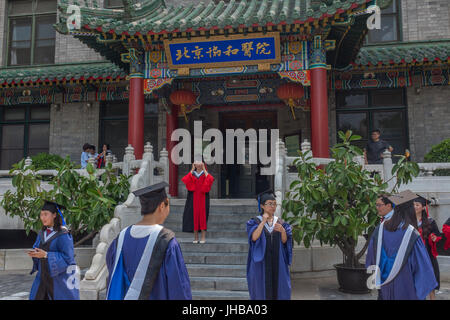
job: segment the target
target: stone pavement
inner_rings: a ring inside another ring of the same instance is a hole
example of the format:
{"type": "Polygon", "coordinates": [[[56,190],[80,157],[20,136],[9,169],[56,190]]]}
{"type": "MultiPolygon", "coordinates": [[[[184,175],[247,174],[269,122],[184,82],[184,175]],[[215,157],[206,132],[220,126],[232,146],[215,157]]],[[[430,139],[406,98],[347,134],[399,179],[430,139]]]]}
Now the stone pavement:
{"type": "MultiPolygon", "coordinates": [[[[376,292],[362,295],[355,295],[343,293],[338,290],[337,281],[335,276],[327,276],[322,278],[310,279],[312,278],[302,279],[296,279],[292,281],[292,300],[376,300],[377,296],[376,292]]],[[[29,275],[29,271],[0,271],[0,300],[27,300],[31,286],[33,282],[35,275],[29,275]]],[[[437,300],[450,300],[450,282],[442,282],[440,291],[437,295],[437,300]]]]}

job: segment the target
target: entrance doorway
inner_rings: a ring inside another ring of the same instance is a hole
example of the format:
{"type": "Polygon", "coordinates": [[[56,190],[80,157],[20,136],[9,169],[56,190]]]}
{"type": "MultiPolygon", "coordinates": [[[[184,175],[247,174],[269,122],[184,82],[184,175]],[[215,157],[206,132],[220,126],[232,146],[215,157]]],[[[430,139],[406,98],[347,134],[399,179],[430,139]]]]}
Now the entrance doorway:
{"type": "MultiPolygon", "coordinates": [[[[261,175],[261,165],[258,157],[258,164],[248,164],[248,153],[246,156],[246,164],[237,164],[237,144],[235,139],[234,147],[235,149],[234,156],[235,154],[234,164],[223,164],[221,167],[221,198],[253,198],[258,194],[272,187],[273,183],[273,176],[261,175]]],[[[245,131],[251,128],[255,129],[258,134],[258,129],[266,129],[268,130],[277,128],[277,112],[265,111],[263,112],[228,112],[220,114],[220,126],[225,138],[225,133],[226,129],[242,129],[245,131]]],[[[268,133],[268,153],[270,153],[270,130],[268,133]]],[[[247,138],[245,142],[247,153],[249,146],[249,142],[247,138]]],[[[227,158],[224,155],[224,160],[227,158]]]]}

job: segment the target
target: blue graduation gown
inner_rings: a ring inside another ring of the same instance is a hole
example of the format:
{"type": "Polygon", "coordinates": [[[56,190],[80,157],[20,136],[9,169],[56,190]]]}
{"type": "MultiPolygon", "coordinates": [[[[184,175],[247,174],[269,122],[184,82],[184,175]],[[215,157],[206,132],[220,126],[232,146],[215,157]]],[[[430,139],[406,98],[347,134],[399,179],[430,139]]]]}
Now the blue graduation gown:
{"type": "MultiPolygon", "coordinates": [[[[189,278],[180,247],[175,238],[170,240],[166,251],[165,256],[148,299],[151,300],[191,300],[192,298],[189,278]]],[[[135,238],[131,236],[130,231],[129,227],[125,234],[121,255],[114,275],[124,280],[123,290],[120,294],[123,299],[132,281],[144,251],[149,236],[142,238],[135,238]]],[[[109,275],[107,282],[107,288],[109,287],[111,279],[111,275],[114,269],[118,241],[116,238],[111,244],[107,252],[106,259],[109,275]]]]}
{"type": "Polygon", "coordinates": [[[281,233],[273,231],[273,236],[278,233],[275,241],[271,246],[269,231],[264,227],[260,237],[255,241],[252,240],[252,235],[258,226],[260,222],[257,218],[247,221],[247,229],[249,245],[249,250],[247,264],[247,279],[250,299],[255,300],[266,300],[271,298],[266,296],[266,284],[273,285],[277,287],[272,289],[275,291],[276,297],[271,297],[280,300],[290,300],[291,296],[291,287],[289,267],[292,261],[292,231],[291,226],[287,223],[279,220],[286,231],[287,237],[287,241],[284,245],[281,240],[281,233]],[[272,264],[266,255],[269,251],[268,248],[273,253],[272,264]],[[272,281],[266,278],[272,276],[272,281]]]}
{"type": "MultiPolygon", "coordinates": [[[[432,265],[426,249],[420,237],[418,237],[410,254],[407,261],[394,280],[381,287],[380,296],[380,300],[424,300],[431,291],[436,288],[437,284],[432,265]]],[[[381,280],[384,281],[392,268],[393,262],[398,251],[404,235],[406,231],[399,228],[394,232],[390,232],[385,229],[383,231],[382,251],[380,261],[381,280]]],[[[370,241],[366,258],[366,268],[377,263],[374,255],[377,245],[372,237],[370,241]]]]}
{"type": "MultiPolygon", "coordinates": [[[[53,300],[79,300],[79,291],[73,284],[72,278],[68,279],[74,276],[74,271],[68,270],[68,266],[75,266],[76,262],[74,256],[73,238],[67,231],[47,241],[51,241],[47,256],[48,272],[53,282],[53,300]],[[68,285],[69,282],[73,285],[68,285]]],[[[43,265],[41,259],[33,258],[33,267],[31,274],[38,270],[38,272],[31,288],[29,299],[34,301],[43,277],[41,277],[43,265]]],[[[41,243],[42,232],[40,232],[33,246],[33,249],[39,247],[41,243]]]]}

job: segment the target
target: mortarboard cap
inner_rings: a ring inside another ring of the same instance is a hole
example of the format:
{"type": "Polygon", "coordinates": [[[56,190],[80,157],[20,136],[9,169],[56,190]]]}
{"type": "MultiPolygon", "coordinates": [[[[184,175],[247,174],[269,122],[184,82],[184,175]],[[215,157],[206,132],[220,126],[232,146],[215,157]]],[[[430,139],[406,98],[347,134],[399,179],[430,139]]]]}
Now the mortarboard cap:
{"type": "Polygon", "coordinates": [[[418,202],[422,204],[424,206],[431,204],[431,201],[423,197],[418,194],[416,194],[417,198],[413,200],[415,201],[413,202],[418,202]]]}
{"type": "Polygon", "coordinates": [[[162,182],[157,184],[140,189],[133,192],[134,195],[139,197],[141,205],[141,213],[142,215],[150,213],[153,213],[154,209],[163,201],[168,197],[164,189],[170,185],[166,182],[162,182]]]}
{"type": "Polygon", "coordinates": [[[61,211],[65,209],[65,207],[52,201],[44,200],[45,202],[41,210],[45,211],[49,211],[53,213],[59,213],[60,216],[62,221],[62,225],[65,226],[66,224],[66,223],[61,211]]]}
{"type": "Polygon", "coordinates": [[[407,190],[394,195],[393,195],[387,198],[396,206],[398,206],[404,204],[417,198],[417,195],[411,191],[409,190],[407,190]]]}
{"type": "Polygon", "coordinates": [[[269,189],[257,195],[256,200],[257,198],[258,204],[258,210],[261,211],[261,205],[265,205],[263,204],[268,200],[276,200],[276,197],[272,189],[269,189]]]}

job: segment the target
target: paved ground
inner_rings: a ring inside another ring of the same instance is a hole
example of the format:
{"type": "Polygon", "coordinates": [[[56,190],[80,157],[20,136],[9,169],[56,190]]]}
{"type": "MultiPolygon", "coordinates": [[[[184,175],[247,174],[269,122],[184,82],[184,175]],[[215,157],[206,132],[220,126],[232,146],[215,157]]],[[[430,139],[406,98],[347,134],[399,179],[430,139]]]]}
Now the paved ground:
{"type": "MultiPolygon", "coordinates": [[[[315,279],[297,279],[292,281],[292,300],[376,300],[377,296],[375,291],[370,294],[356,295],[339,292],[335,276],[326,276],[326,277],[315,279]]],[[[35,275],[31,276],[28,271],[0,271],[0,300],[24,300],[28,299],[29,292],[35,275]]],[[[442,282],[440,291],[437,295],[437,300],[450,300],[450,282],[442,282]]]]}

